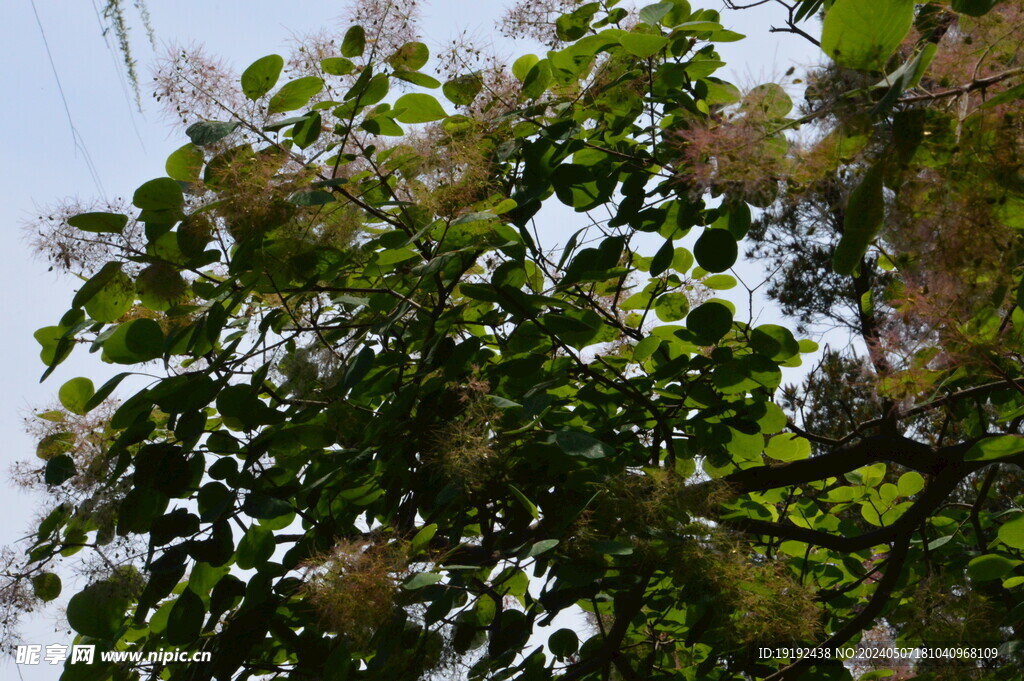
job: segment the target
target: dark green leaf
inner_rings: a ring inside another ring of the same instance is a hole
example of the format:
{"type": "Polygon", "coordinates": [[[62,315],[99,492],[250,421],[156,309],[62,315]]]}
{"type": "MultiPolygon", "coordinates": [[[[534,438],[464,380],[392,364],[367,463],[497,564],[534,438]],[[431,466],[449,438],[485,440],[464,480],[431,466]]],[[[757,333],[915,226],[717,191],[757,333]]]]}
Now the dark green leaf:
{"type": "Polygon", "coordinates": [[[365,30],[360,26],[356,25],[349,28],[345,35],[340,49],[343,56],[349,58],[362,56],[365,48],[366,40],[365,30]]]}
{"type": "Polygon", "coordinates": [[[36,597],[45,602],[53,601],[60,595],[62,587],[61,579],[58,575],[47,572],[33,576],[32,580],[33,590],[36,597]]]}
{"type": "Polygon", "coordinates": [[[716,302],[708,302],[699,306],[690,312],[686,320],[686,326],[694,335],[698,343],[702,345],[713,345],[731,330],[733,318],[732,313],[726,306],[716,302]]]}
{"type": "Polygon", "coordinates": [[[44,480],[47,485],[58,486],[62,484],[76,474],[76,467],[73,459],[66,454],[60,454],[47,461],[44,474],[44,480]]]}
{"type": "Polygon", "coordinates": [[[216,143],[236,130],[240,124],[236,122],[203,121],[193,124],[186,129],[186,133],[194,145],[205,146],[216,143]]]}
{"type": "Polygon", "coordinates": [[[833,269],[838,274],[851,275],[859,265],[871,242],[875,237],[883,224],[885,212],[883,176],[882,164],[877,164],[869,169],[861,182],[851,193],[844,219],[843,233],[833,258],[833,269]]]}
{"type": "Polygon", "coordinates": [[[712,273],[725,271],[735,263],[738,256],[738,247],[735,239],[729,231],[722,229],[705,229],[693,247],[693,252],[697,262],[702,268],[712,273]]]}
{"type": "Polygon", "coordinates": [[[184,202],[182,191],[178,182],[168,177],[151,180],[141,185],[135,192],[133,196],[133,204],[141,209],[158,211],[180,209],[184,202]]]}

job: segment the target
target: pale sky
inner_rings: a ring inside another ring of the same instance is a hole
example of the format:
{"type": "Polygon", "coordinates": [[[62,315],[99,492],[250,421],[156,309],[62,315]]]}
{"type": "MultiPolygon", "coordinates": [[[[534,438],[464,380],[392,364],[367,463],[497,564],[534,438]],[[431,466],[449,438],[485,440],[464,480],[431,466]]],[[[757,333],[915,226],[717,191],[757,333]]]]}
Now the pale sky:
{"type": "MultiPolygon", "coordinates": [[[[342,33],[345,2],[318,0],[284,3],[279,0],[146,0],[160,50],[152,51],[131,2],[124,2],[133,30],[133,45],[143,86],[143,112],[139,113],[124,86],[119,53],[105,44],[95,9],[101,0],[35,0],[38,24],[31,0],[4,0],[0,16],[0,91],[4,96],[0,124],[6,138],[0,152],[0,187],[7,198],[0,206],[3,242],[0,252],[0,318],[6,331],[1,345],[6,361],[0,384],[0,465],[5,481],[12,462],[34,458],[35,443],[22,430],[23,417],[55,400],[57,390],[64,381],[79,375],[90,376],[98,387],[113,370],[79,348],[43,385],[38,382],[44,369],[32,331],[58,322],[80,282],[48,271],[46,262],[33,259],[21,225],[62,198],[77,197],[87,201],[99,195],[83,150],[77,149],[68,120],[69,114],[107,198],[129,196],[141,182],[164,175],[165,157],[188,140],[164,119],[146,89],[155,59],[169,45],[203,44],[239,72],[258,57],[286,50],[290,38],[332,26],[342,33]],[[66,99],[67,113],[44,45],[40,22],[66,99]]],[[[724,14],[724,26],[748,35],[749,39],[719,47],[729,67],[723,75],[742,87],[777,78],[791,65],[806,66],[819,61],[818,51],[797,36],[767,33],[778,14],[768,8],[724,14]]],[[[466,31],[478,41],[493,42],[499,54],[511,56],[537,49],[505,42],[493,27],[505,4],[500,0],[424,0],[422,34],[431,51],[466,31]]],[[[8,544],[25,535],[39,500],[4,484],[0,544],[8,544]]],[[[30,644],[71,643],[69,634],[54,631],[54,606],[23,628],[30,644]]],[[[48,681],[59,678],[61,666],[19,666],[0,660],[0,678],[48,681]]],[[[721,0],[690,0],[694,7],[722,8],[721,0]]],[[[78,589],[66,582],[64,598],[78,589]]]]}

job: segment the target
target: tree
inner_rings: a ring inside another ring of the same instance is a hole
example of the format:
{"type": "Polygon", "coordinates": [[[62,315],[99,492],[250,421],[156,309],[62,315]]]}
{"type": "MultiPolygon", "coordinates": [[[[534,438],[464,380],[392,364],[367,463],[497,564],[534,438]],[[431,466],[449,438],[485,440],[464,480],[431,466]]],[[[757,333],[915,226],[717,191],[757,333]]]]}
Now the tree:
{"type": "MultiPolygon", "coordinates": [[[[63,678],[320,678],[731,679],[851,679],[842,650],[871,629],[904,647],[931,640],[980,645],[983,659],[940,659],[939,670],[1018,680],[1023,538],[1019,468],[1024,461],[1020,209],[1020,10],[1009,3],[912,4],[909,0],[837,0],[827,6],[820,43],[836,65],[814,78],[810,108],[794,119],[786,91],[771,83],[742,94],[720,78],[715,43],[742,38],[721,26],[718,13],[671,0],[631,13],[611,2],[580,4],[556,20],[552,52],[448,73],[444,84],[425,72],[429,51],[416,39],[394,45],[387,18],[350,27],[339,44],[314,39],[291,61],[272,54],[246,68],[234,93],[200,55],[171,59],[159,92],[184,119],[190,141],[169,157],[166,176],[141,184],[127,207],[56,216],[43,233],[66,245],[54,261],[88,275],[59,324],[37,331],[47,376],[80,344],[127,369],[98,388],[82,377],[61,386],[62,411],[45,412],[37,476],[58,496],[8,588],[23,600],[28,580],[42,601],[58,597],[60,558],[85,550],[104,564],[68,603],[67,620],[80,638],[105,650],[210,652],[210,663],[67,666],[63,678]],[[751,205],[764,208],[751,235],[754,253],[784,267],[773,294],[793,314],[844,321],[865,340],[868,361],[830,353],[803,386],[780,391],[783,371],[817,348],[782,326],[740,319],[731,301],[711,296],[738,283],[728,272],[751,225],[751,205]],[[561,248],[546,225],[549,204],[563,204],[588,220],[561,248]],[[593,628],[545,629],[561,612],[590,612],[593,628]],[[788,284],[810,262],[823,302],[788,284]],[[129,376],[144,378],[143,388],[95,416],[129,376]],[[798,248],[814,214],[829,217],[815,248],[798,248]],[[760,655],[759,648],[806,644],[810,655],[760,655]],[[799,126],[819,133],[799,143],[785,135],[799,126]]],[[[807,0],[787,10],[788,29],[809,36],[802,23],[823,5],[807,0]]],[[[408,20],[416,3],[361,3],[408,20]]],[[[937,675],[934,660],[921,660],[915,671],[937,675]]]]}

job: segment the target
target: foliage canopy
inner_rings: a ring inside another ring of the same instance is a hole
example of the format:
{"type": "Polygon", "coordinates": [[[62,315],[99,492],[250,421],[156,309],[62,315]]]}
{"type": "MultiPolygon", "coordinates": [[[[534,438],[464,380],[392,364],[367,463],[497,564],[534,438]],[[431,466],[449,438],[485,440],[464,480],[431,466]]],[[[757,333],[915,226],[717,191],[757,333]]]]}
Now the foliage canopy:
{"type": "MultiPolygon", "coordinates": [[[[919,662],[920,676],[969,667],[986,679],[1020,679],[1024,534],[1018,469],[1024,460],[1022,217],[1021,16],[1014,3],[889,0],[804,0],[788,8],[787,28],[805,35],[814,12],[825,11],[821,45],[834,64],[812,75],[801,112],[777,83],[741,92],[715,75],[724,66],[714,45],[743,37],[722,27],[718,13],[671,0],[629,12],[612,1],[569,4],[553,24],[552,51],[520,57],[508,68],[456,64],[443,81],[425,72],[430,51],[416,39],[396,41],[384,18],[351,27],[339,42],[307,45],[300,60],[270,54],[247,67],[232,91],[215,91],[199,57],[182,56],[163,95],[178,103],[190,140],[167,159],[167,175],[141,184],[128,207],[79,213],[67,219],[54,259],[88,276],[59,323],[36,332],[48,376],[72,351],[90,350],[126,370],[100,386],[76,377],[59,389],[63,410],[45,413],[38,474],[58,501],[38,527],[21,573],[43,601],[58,597],[56,563],[80,551],[95,552],[108,565],[68,602],[68,621],[82,639],[103,649],[211,651],[213,662],[153,669],[159,679],[417,679],[433,674],[485,679],[848,679],[852,671],[836,658],[759,659],[756,647],[804,644],[825,652],[870,632],[902,645],[967,642],[1000,648],[999,660],[919,662]],[[818,348],[781,325],[744,319],[728,296],[743,239],[756,257],[779,266],[770,294],[806,325],[832,319],[864,340],[867,361],[829,351],[803,386],[780,389],[784,371],[818,348]],[[571,210],[590,225],[570,235],[544,225],[571,210]],[[552,625],[558,614],[590,612],[591,628],[552,625]],[[116,406],[106,401],[128,377],[142,388],[116,406]]],[[[146,668],[67,665],[66,681],[141,678],[146,668]]]]}

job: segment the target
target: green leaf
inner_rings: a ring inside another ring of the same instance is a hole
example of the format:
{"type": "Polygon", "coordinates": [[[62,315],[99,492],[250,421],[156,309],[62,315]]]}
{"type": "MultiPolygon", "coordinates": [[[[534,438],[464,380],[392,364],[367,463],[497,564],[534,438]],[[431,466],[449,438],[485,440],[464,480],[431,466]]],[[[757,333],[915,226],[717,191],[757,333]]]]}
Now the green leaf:
{"type": "Polygon", "coordinates": [[[353,72],[356,67],[351,60],[341,57],[333,57],[321,60],[320,64],[323,71],[330,75],[343,76],[353,72]]]}
{"type": "Polygon", "coordinates": [[[360,26],[356,25],[349,28],[344,37],[342,43],[340,50],[342,55],[349,58],[362,56],[365,48],[366,40],[365,30],[360,26]]]}
{"type": "Polygon", "coordinates": [[[236,564],[243,569],[250,569],[255,568],[267,562],[273,554],[276,547],[273,532],[259,525],[253,525],[246,532],[238,544],[236,556],[236,564]]]}
{"type": "Polygon", "coordinates": [[[36,597],[45,602],[53,601],[61,594],[62,584],[60,577],[55,574],[46,572],[34,576],[32,579],[33,590],[36,597]]]}
{"type": "Polygon", "coordinates": [[[334,195],[329,192],[321,190],[314,190],[306,192],[298,192],[289,197],[289,202],[299,206],[316,206],[325,205],[336,201],[334,195]]]}
{"type": "Polygon", "coordinates": [[[685,293],[677,292],[672,292],[660,296],[654,306],[655,311],[657,316],[661,321],[668,322],[676,321],[685,318],[689,310],[689,299],[685,293]]]}
{"type": "Polygon", "coordinates": [[[782,433],[771,437],[765,449],[765,455],[776,460],[789,462],[805,459],[811,454],[811,447],[809,441],[792,433],[782,433]]]}
{"type": "Polygon", "coordinates": [[[133,204],[142,210],[152,210],[156,211],[178,209],[182,207],[184,200],[181,188],[178,182],[168,177],[154,179],[145,183],[136,190],[133,196],[133,204]]]}
{"type": "Polygon", "coordinates": [[[881,70],[887,60],[899,46],[911,28],[914,15],[914,0],[837,0],[826,13],[823,25],[821,41],[822,50],[839,65],[848,68],[862,70],[881,70]]]}
{"type": "Polygon", "coordinates": [[[483,79],[481,74],[479,72],[471,74],[465,75],[454,78],[446,82],[443,86],[442,91],[446,98],[454,104],[458,106],[467,106],[472,103],[483,86],[483,79]]]}
{"type": "Polygon", "coordinates": [[[438,527],[437,523],[431,523],[421,528],[416,534],[411,541],[409,551],[410,555],[415,555],[427,548],[430,542],[436,534],[438,527]]]}
{"type": "MultiPolygon", "coordinates": [[[[246,498],[242,506],[242,511],[251,517],[258,519],[270,519],[290,513],[294,511],[292,505],[286,500],[259,493],[250,493],[246,498]]],[[[247,407],[243,404],[243,409],[247,407]]]]}
{"type": "Polygon", "coordinates": [[[693,252],[698,265],[709,272],[715,273],[727,270],[735,263],[738,256],[738,249],[737,242],[729,231],[722,229],[705,229],[694,245],[693,252]]]}
{"type": "Polygon", "coordinates": [[[520,490],[517,487],[510,485],[509,488],[515,498],[528,512],[534,519],[539,519],[539,511],[535,504],[520,490]]]}
{"type": "Polygon", "coordinates": [[[166,636],[167,643],[177,646],[182,646],[192,642],[199,637],[206,612],[203,602],[191,589],[185,589],[178,597],[171,608],[167,621],[166,636]]]}
{"type": "Polygon", "coordinates": [[[255,101],[269,92],[277,82],[284,64],[283,58],[275,53],[259,59],[246,68],[241,77],[241,85],[244,95],[249,99],[255,101]]]}
{"type": "Polygon", "coordinates": [[[651,57],[663,49],[668,43],[668,38],[664,36],[651,34],[631,32],[623,32],[618,37],[620,43],[625,51],[639,58],[644,59],[651,57]]]}
{"type": "Polygon", "coordinates": [[[647,6],[641,9],[639,13],[640,20],[653,26],[658,26],[661,20],[671,12],[674,8],[673,2],[659,2],[659,3],[647,6]]]}
{"type": "Polygon", "coordinates": [[[512,72],[515,78],[521,82],[524,82],[533,68],[540,60],[535,54],[527,54],[518,58],[512,65],[512,72]]]}
{"type": "Polygon", "coordinates": [[[68,224],[73,227],[85,231],[97,233],[121,233],[128,222],[128,217],[124,215],[101,212],[89,212],[73,216],[68,219],[68,224]]]}
{"type": "Polygon", "coordinates": [[[579,646],[579,640],[575,631],[566,628],[562,628],[553,633],[548,639],[548,647],[553,655],[561,659],[565,659],[576,654],[579,646]]]}
{"type": "Polygon", "coordinates": [[[1024,549],[1024,513],[1016,513],[1010,520],[1002,524],[998,531],[998,537],[1006,546],[1017,549],[1024,549]]]}
{"type": "Polygon", "coordinates": [[[426,572],[421,572],[413,575],[403,583],[403,588],[410,591],[420,589],[438,583],[444,578],[440,573],[426,572]]]}
{"type": "Polygon", "coordinates": [[[135,289],[132,281],[120,268],[120,264],[115,262],[106,264],[99,272],[87,281],[77,293],[72,303],[76,306],[84,305],[85,310],[92,319],[107,323],[116,321],[131,309],[135,296],[135,289]]]}
{"type": "Polygon", "coordinates": [[[186,133],[194,145],[205,146],[213,144],[219,141],[233,132],[239,127],[240,123],[235,122],[203,121],[190,126],[186,129],[186,133]]]}
{"type": "Polygon", "coordinates": [[[953,10],[959,13],[977,17],[982,16],[987,13],[998,4],[1001,0],[952,0],[952,6],[953,10]]]}
{"type": "Polygon", "coordinates": [[[634,346],[632,356],[633,362],[643,362],[652,356],[656,352],[662,341],[659,337],[652,335],[643,339],[634,346]]]}
{"type": "Polygon", "coordinates": [[[967,575],[973,581],[989,581],[1002,578],[1011,572],[1014,568],[1023,562],[1019,560],[1013,560],[998,554],[986,554],[972,559],[967,567],[967,575]]]}
{"type": "Polygon", "coordinates": [[[851,275],[859,265],[871,242],[878,233],[883,223],[885,214],[883,175],[883,164],[879,163],[870,168],[859,185],[851,193],[844,219],[843,233],[833,257],[833,269],[837,274],[851,275]]]}
{"type": "Polygon", "coordinates": [[[757,327],[751,332],[750,345],[756,352],[778,362],[782,362],[799,354],[800,348],[793,334],[784,327],[772,324],[765,324],[757,327]]]}
{"type": "Polygon", "coordinates": [[[67,410],[73,413],[81,415],[86,413],[85,407],[95,392],[94,385],[90,379],[82,377],[78,377],[67,381],[59,390],[58,396],[61,403],[67,410]]]}
{"type": "Polygon", "coordinates": [[[123,364],[135,364],[155,359],[163,354],[164,336],[159,324],[154,320],[146,318],[137,318],[121,324],[103,343],[103,353],[105,358],[113,362],[123,364]]]}
{"type": "Polygon", "coordinates": [[[686,319],[686,326],[695,336],[698,344],[706,346],[713,345],[730,331],[732,327],[733,317],[732,312],[723,304],[716,302],[707,302],[697,307],[689,313],[686,319]]]}
{"type": "Polygon", "coordinates": [[[429,59],[429,50],[426,45],[420,42],[409,42],[398,49],[395,53],[388,57],[386,61],[393,67],[400,70],[417,71],[425,65],[429,59]]]}
{"type": "Polygon", "coordinates": [[[168,158],[165,164],[165,170],[168,176],[175,180],[183,182],[196,182],[200,177],[205,158],[201,148],[189,142],[173,152],[168,158]]]}
{"type": "Polygon", "coordinates": [[[522,92],[525,97],[532,100],[541,97],[545,92],[553,80],[551,63],[547,60],[540,60],[528,72],[523,82],[522,92]]]}
{"type": "Polygon", "coordinates": [[[267,111],[270,114],[292,111],[303,107],[317,94],[323,89],[324,83],[319,77],[311,76],[305,76],[287,83],[276,92],[270,100],[267,111]]]}
{"type": "Polygon", "coordinates": [[[408,71],[398,70],[391,73],[392,77],[405,81],[424,88],[433,89],[441,87],[442,83],[435,78],[426,74],[416,71],[408,71]]]}
{"type": "Polygon", "coordinates": [[[985,438],[972,445],[963,458],[967,461],[983,461],[996,460],[1017,455],[1024,451],[1024,437],[1015,435],[1003,435],[985,438]]]}
{"type": "Polygon", "coordinates": [[[44,481],[47,485],[58,486],[62,484],[76,474],[76,467],[73,459],[68,454],[60,454],[47,461],[44,473],[44,481]]]}
{"type": "Polygon", "coordinates": [[[922,491],[925,486],[925,481],[922,475],[915,471],[910,471],[901,475],[897,482],[897,488],[901,497],[907,497],[912,496],[922,491]]]}
{"type": "Polygon", "coordinates": [[[554,442],[569,456],[590,459],[597,459],[604,458],[614,455],[614,450],[610,446],[598,440],[586,432],[575,430],[559,430],[554,435],[554,442]]]}
{"type": "Polygon", "coordinates": [[[651,261],[649,273],[653,277],[659,276],[668,269],[672,263],[675,252],[673,241],[668,238],[655,254],[651,261]]]}
{"type": "Polygon", "coordinates": [[[444,118],[448,115],[435,98],[429,94],[421,93],[409,93],[399,98],[395,103],[393,109],[396,113],[395,118],[400,123],[412,124],[432,122],[444,118]]]}
{"type": "Polygon", "coordinates": [[[112,640],[124,622],[128,602],[122,586],[106,581],[101,581],[88,586],[69,600],[67,608],[67,622],[77,633],[95,638],[112,640]]]}
{"type": "Polygon", "coordinates": [[[300,149],[305,149],[312,145],[318,139],[322,132],[322,117],[319,112],[315,112],[294,125],[292,132],[292,139],[300,149]]]}

